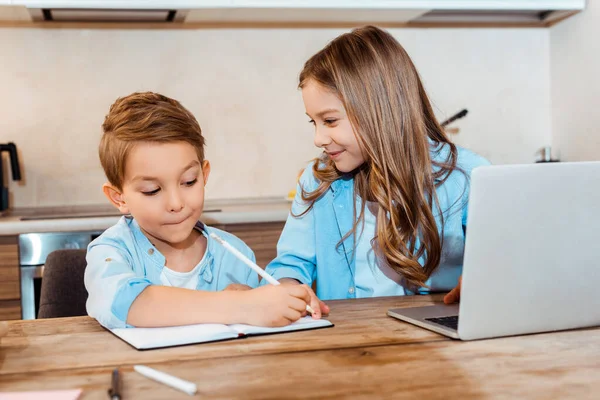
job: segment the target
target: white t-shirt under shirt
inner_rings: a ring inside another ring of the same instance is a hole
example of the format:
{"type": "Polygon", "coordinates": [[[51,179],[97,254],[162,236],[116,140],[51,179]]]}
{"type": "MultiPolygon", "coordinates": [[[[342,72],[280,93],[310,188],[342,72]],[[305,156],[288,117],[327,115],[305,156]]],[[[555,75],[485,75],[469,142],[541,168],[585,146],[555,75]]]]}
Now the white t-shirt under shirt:
{"type": "Polygon", "coordinates": [[[178,288],[197,289],[199,280],[200,272],[206,262],[206,251],[199,263],[189,272],[180,272],[174,271],[165,266],[164,266],[160,276],[161,283],[165,286],[178,287],[178,288]]]}
{"type": "MultiPolygon", "coordinates": [[[[355,276],[356,298],[388,296],[399,296],[405,294],[403,287],[399,283],[401,278],[392,269],[378,262],[374,251],[371,244],[371,240],[375,237],[376,227],[376,217],[371,211],[369,206],[373,206],[372,203],[367,202],[364,212],[364,218],[363,223],[358,225],[356,233],[357,237],[355,255],[355,276]],[[382,271],[382,267],[386,269],[386,275],[382,271]]],[[[361,199],[357,197],[357,215],[361,206],[361,199]]]]}

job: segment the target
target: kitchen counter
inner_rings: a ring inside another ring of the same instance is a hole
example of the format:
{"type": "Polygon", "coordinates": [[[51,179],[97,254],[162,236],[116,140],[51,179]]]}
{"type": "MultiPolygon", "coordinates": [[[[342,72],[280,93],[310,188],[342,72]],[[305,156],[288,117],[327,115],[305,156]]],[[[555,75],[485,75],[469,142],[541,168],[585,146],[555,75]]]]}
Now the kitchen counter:
{"type": "MultiPolygon", "coordinates": [[[[117,223],[121,215],[116,209],[109,204],[95,205],[56,207],[24,208],[16,208],[4,213],[0,218],[0,235],[15,235],[23,233],[55,232],[68,231],[88,231],[103,230],[117,223]]],[[[292,203],[284,198],[267,197],[269,198],[260,198],[225,200],[206,200],[201,221],[209,225],[270,222],[282,222],[286,220],[292,203]]]]}

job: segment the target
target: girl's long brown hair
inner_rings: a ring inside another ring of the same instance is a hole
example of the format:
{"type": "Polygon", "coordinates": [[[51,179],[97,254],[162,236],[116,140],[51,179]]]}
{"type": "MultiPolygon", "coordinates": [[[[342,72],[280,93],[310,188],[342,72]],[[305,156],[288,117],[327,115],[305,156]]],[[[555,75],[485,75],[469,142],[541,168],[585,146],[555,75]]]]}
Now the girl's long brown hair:
{"type": "MultiPolygon", "coordinates": [[[[299,88],[303,87],[309,81],[315,82],[337,94],[344,106],[366,160],[364,164],[354,171],[355,193],[363,200],[358,219],[354,210],[355,222],[352,229],[342,240],[355,233],[363,218],[366,200],[378,203],[376,236],[371,243],[384,257],[388,265],[405,279],[407,286],[422,287],[440,262],[443,236],[443,217],[436,194],[436,187],[442,184],[457,166],[457,148],[449,140],[437,121],[415,66],[404,49],[389,33],[372,26],[367,26],[339,36],[306,62],[299,78],[299,88]],[[446,144],[449,149],[449,156],[441,163],[431,159],[429,138],[435,145],[446,144]],[[434,216],[434,206],[438,210],[442,225],[441,237],[434,216]],[[418,262],[422,256],[425,260],[423,266],[418,262]]],[[[313,192],[306,192],[302,188],[302,197],[309,205],[306,213],[343,173],[337,170],[333,161],[325,156],[314,161],[313,172],[320,185],[313,192]]]]}

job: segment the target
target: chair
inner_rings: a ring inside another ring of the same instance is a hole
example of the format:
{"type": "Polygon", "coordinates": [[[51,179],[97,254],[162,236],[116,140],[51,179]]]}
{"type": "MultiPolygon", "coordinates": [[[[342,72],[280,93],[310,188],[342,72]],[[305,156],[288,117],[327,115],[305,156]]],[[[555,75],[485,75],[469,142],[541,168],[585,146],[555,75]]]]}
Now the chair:
{"type": "Polygon", "coordinates": [[[87,263],[85,258],[86,254],[86,249],[71,249],[67,250],[56,250],[49,254],[46,260],[42,281],[38,318],[51,318],[81,316],[87,315],[86,307],[86,303],[88,295],[84,285],[84,274],[87,263]]]}

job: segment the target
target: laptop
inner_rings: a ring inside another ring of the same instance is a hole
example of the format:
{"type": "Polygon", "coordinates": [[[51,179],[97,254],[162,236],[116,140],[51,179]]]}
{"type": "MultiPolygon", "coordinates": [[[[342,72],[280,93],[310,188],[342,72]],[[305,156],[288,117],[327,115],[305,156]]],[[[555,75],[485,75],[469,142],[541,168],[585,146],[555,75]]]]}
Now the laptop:
{"type": "Polygon", "coordinates": [[[470,340],[589,327],[600,325],[600,162],[574,162],[522,165],[484,166],[472,171],[460,303],[448,306],[438,305],[423,307],[389,309],[387,315],[456,339],[470,340]]]}

